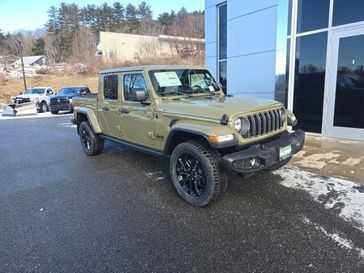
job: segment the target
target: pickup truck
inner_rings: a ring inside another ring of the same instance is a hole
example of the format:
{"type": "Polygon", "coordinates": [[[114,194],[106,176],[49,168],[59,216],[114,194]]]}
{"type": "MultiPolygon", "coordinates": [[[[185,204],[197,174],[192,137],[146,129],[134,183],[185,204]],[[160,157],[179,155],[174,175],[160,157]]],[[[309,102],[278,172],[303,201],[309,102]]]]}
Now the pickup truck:
{"type": "Polygon", "coordinates": [[[170,177],[179,195],[186,201],[195,206],[205,206],[218,197],[220,193],[225,190],[230,173],[237,173],[246,178],[259,171],[277,169],[288,163],[292,156],[304,147],[304,131],[289,132],[286,127],[296,125],[297,121],[294,114],[277,101],[249,97],[241,98],[230,95],[225,95],[220,86],[214,79],[209,71],[202,67],[176,66],[143,66],[104,70],[99,73],[99,93],[74,98],[74,115],[72,122],[76,124],[82,148],[87,155],[92,156],[102,152],[105,139],[160,156],[169,157],[170,177]]]}
{"type": "Polygon", "coordinates": [[[20,104],[24,102],[32,102],[36,104],[36,108],[39,113],[46,112],[49,110],[50,98],[54,93],[53,89],[50,87],[33,87],[26,90],[25,90],[23,94],[17,96],[12,98],[15,104],[20,104]]]}

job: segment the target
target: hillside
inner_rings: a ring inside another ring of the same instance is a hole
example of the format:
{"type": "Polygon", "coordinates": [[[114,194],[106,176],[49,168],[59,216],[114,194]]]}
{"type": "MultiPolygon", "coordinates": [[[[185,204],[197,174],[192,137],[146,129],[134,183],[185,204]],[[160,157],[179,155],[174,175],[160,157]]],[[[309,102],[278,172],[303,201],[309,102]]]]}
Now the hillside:
{"type": "MultiPolygon", "coordinates": [[[[87,85],[93,92],[97,92],[97,85],[98,79],[96,74],[94,75],[84,75],[86,76],[78,75],[40,75],[36,77],[27,78],[27,87],[42,86],[48,86],[52,87],[57,92],[62,86],[73,85],[87,85]]],[[[18,94],[24,90],[23,79],[0,79],[0,103],[10,103],[10,97],[18,94]]]]}

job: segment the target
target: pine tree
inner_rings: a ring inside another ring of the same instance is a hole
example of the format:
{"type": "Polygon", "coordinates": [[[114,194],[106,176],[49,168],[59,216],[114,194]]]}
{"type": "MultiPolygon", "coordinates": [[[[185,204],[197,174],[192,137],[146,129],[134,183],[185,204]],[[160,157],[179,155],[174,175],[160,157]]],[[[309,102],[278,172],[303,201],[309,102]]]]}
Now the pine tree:
{"type": "Polygon", "coordinates": [[[32,53],[35,55],[45,55],[45,42],[43,38],[38,38],[35,42],[35,43],[32,49],[32,53]]]}
{"type": "Polygon", "coordinates": [[[150,20],[152,19],[152,15],[153,13],[150,6],[145,3],[147,2],[143,1],[139,4],[138,9],[138,14],[141,19],[146,19],[150,20]]]}
{"type": "Polygon", "coordinates": [[[140,23],[138,19],[138,11],[136,7],[132,4],[129,3],[126,8],[126,12],[125,15],[127,22],[127,31],[130,33],[138,33],[138,31],[140,27],[140,23]]]}
{"type": "Polygon", "coordinates": [[[125,9],[121,3],[120,2],[117,2],[113,3],[113,11],[112,22],[113,22],[112,26],[113,30],[121,30],[123,26],[123,22],[125,19],[125,9]]]}

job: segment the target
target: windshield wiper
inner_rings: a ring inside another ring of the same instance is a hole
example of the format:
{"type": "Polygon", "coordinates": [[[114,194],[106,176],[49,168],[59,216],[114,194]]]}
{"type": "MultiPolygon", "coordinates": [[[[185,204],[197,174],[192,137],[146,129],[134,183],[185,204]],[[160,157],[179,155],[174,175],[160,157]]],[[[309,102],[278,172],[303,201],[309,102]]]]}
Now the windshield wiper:
{"type": "Polygon", "coordinates": [[[190,95],[186,93],[174,91],[175,92],[171,92],[159,93],[159,95],[164,96],[162,97],[169,95],[180,95],[189,97],[190,95]]]}

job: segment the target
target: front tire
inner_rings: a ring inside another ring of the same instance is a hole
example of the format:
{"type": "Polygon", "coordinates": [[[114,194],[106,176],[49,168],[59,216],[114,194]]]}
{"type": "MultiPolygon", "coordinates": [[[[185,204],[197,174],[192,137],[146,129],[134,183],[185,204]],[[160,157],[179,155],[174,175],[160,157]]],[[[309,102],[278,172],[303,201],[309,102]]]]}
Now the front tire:
{"type": "Polygon", "coordinates": [[[104,140],[94,133],[88,122],[84,121],[80,123],[79,129],[79,133],[81,145],[85,153],[89,156],[93,156],[101,153],[103,149],[104,145],[104,140]]]}
{"type": "Polygon", "coordinates": [[[39,113],[47,112],[48,111],[48,107],[46,102],[41,102],[39,110],[39,113]]]}
{"type": "Polygon", "coordinates": [[[220,170],[218,157],[215,151],[212,150],[200,143],[195,141],[180,143],[173,151],[170,160],[170,172],[173,183],[179,195],[187,202],[195,206],[205,206],[218,197],[220,193],[224,188],[220,170]]]}

